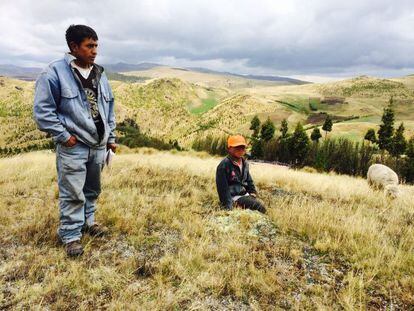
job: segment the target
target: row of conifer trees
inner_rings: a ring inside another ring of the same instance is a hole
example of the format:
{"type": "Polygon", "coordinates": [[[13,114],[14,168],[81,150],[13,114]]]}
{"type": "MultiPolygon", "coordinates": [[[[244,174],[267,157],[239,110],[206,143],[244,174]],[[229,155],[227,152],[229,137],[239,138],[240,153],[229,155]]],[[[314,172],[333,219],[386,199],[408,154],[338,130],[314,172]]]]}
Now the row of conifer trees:
{"type": "MultiPolygon", "coordinates": [[[[284,163],[296,167],[310,166],[319,171],[333,171],[344,174],[364,176],[372,163],[383,163],[394,169],[403,181],[414,183],[414,137],[407,139],[404,134],[405,128],[402,122],[395,129],[395,114],[393,108],[393,102],[391,97],[390,103],[383,111],[382,120],[378,130],[369,129],[362,141],[358,142],[343,138],[331,138],[328,134],[332,129],[334,125],[331,117],[328,114],[321,128],[324,134],[320,130],[318,126],[314,126],[309,136],[300,122],[295,125],[293,131],[289,131],[289,125],[286,119],[281,122],[281,126],[277,129],[274,123],[269,118],[262,123],[257,116],[253,117],[250,124],[251,135],[250,140],[251,148],[248,156],[253,159],[284,163]]],[[[216,155],[226,155],[226,135],[218,137],[208,135],[203,138],[197,138],[194,142],[192,148],[199,151],[203,150],[216,155]]]]}

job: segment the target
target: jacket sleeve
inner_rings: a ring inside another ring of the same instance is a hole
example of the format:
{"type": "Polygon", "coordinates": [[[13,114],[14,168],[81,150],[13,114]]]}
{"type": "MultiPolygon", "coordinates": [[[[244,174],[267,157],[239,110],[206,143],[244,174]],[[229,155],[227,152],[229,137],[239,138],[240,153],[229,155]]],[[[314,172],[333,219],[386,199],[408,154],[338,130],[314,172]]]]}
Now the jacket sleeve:
{"type": "Polygon", "coordinates": [[[35,121],[39,129],[52,135],[53,139],[56,143],[63,143],[69,140],[71,135],[65,128],[60,121],[57,114],[57,103],[60,97],[60,92],[57,79],[52,76],[49,72],[46,71],[41,73],[36,82],[35,91],[33,113],[35,121]]]}
{"type": "Polygon", "coordinates": [[[114,109],[114,98],[111,87],[109,84],[109,82],[107,82],[109,92],[110,96],[109,108],[108,123],[110,130],[110,131],[107,143],[110,144],[114,144],[116,141],[116,137],[115,133],[116,125],[114,109]]]}
{"type": "Polygon", "coordinates": [[[219,197],[222,206],[229,210],[232,209],[233,201],[230,192],[225,169],[222,165],[217,166],[216,175],[216,184],[217,190],[219,197]]]}
{"type": "Polygon", "coordinates": [[[249,168],[248,166],[246,167],[247,171],[247,185],[246,189],[248,193],[257,193],[257,191],[253,180],[250,173],[249,168]]]}

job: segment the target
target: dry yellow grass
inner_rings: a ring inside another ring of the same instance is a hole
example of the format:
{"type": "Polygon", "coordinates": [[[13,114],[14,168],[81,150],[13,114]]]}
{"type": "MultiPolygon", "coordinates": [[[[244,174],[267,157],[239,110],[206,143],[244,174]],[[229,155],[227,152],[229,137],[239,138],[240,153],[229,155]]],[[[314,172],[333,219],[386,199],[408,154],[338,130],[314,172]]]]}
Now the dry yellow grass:
{"type": "Polygon", "coordinates": [[[382,192],[372,192],[363,179],[335,175],[310,173],[252,164],[252,173],[260,191],[260,197],[268,207],[268,216],[246,211],[223,212],[219,209],[214,183],[214,172],[219,159],[202,154],[157,152],[143,148],[137,153],[117,155],[111,169],[104,169],[103,192],[99,200],[97,219],[111,229],[111,236],[98,239],[82,238],[87,250],[82,258],[74,260],[66,258],[64,250],[58,243],[56,233],[58,221],[56,174],[53,153],[37,152],[0,160],[0,256],[0,309],[19,309],[87,310],[94,309],[131,310],[258,310],[291,309],[323,310],[332,309],[407,309],[414,307],[414,213],[412,205],[414,187],[402,186],[403,196],[395,201],[388,201],[382,192]]]}

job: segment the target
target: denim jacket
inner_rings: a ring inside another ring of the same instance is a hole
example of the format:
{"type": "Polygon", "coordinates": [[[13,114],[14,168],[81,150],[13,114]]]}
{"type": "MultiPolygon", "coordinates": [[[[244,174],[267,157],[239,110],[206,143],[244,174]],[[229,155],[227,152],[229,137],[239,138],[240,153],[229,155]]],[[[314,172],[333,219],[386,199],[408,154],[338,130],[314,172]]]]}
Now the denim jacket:
{"type": "Polygon", "coordinates": [[[36,122],[39,129],[50,134],[56,143],[64,143],[73,135],[80,141],[93,148],[102,148],[109,143],[115,143],[115,132],[114,97],[103,67],[95,64],[93,70],[96,70],[98,85],[98,108],[104,124],[105,132],[101,142],[99,139],[96,127],[91,115],[90,108],[85,92],[80,81],[74,72],[70,63],[75,57],[66,53],[64,58],[50,63],[42,72],[36,81],[33,113],[36,122]]]}
{"type": "Polygon", "coordinates": [[[247,193],[255,193],[257,192],[253,181],[249,171],[249,165],[246,159],[242,159],[243,163],[243,168],[241,173],[239,168],[229,157],[225,157],[220,163],[217,168],[216,173],[216,184],[219,197],[221,203],[223,207],[227,209],[231,209],[233,203],[232,196],[243,195],[247,193]]]}

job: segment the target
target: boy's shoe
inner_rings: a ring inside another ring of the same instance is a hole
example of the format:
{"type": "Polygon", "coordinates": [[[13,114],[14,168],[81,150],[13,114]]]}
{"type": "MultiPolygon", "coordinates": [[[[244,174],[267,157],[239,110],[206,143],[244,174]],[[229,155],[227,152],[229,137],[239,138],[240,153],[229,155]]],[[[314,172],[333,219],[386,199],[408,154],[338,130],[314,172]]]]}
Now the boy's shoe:
{"type": "Polygon", "coordinates": [[[83,247],[79,240],[75,240],[75,241],[70,242],[65,245],[66,252],[69,257],[77,257],[82,255],[83,253],[83,247]]]}
{"type": "Polygon", "coordinates": [[[82,229],[82,233],[86,233],[94,237],[101,237],[107,234],[109,230],[108,229],[108,228],[104,226],[97,223],[95,223],[91,226],[89,226],[85,225],[82,229]]]}

